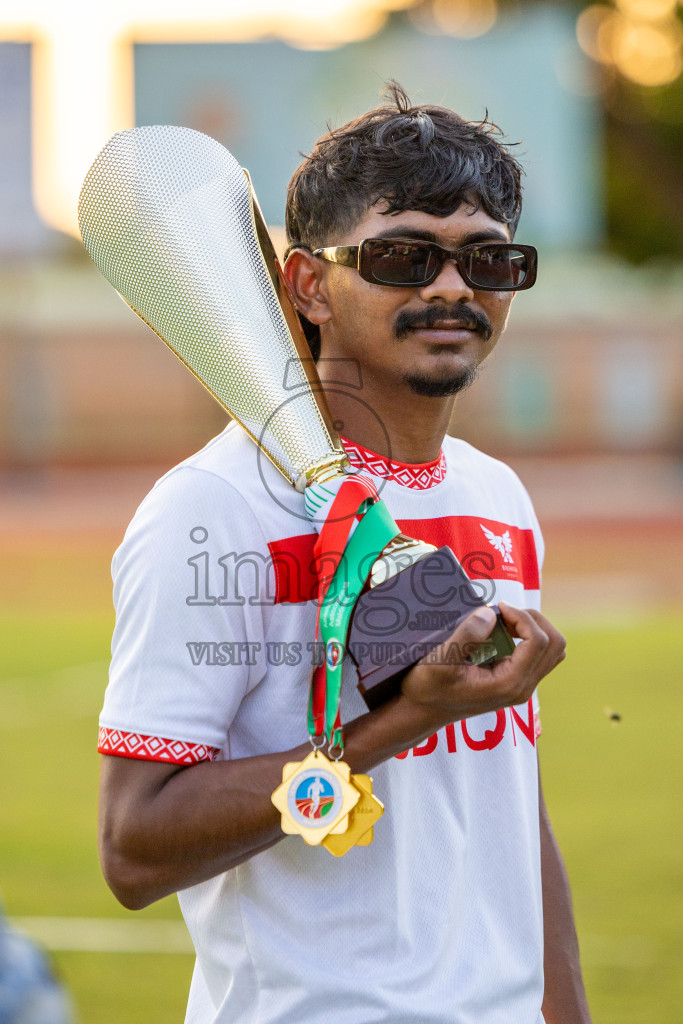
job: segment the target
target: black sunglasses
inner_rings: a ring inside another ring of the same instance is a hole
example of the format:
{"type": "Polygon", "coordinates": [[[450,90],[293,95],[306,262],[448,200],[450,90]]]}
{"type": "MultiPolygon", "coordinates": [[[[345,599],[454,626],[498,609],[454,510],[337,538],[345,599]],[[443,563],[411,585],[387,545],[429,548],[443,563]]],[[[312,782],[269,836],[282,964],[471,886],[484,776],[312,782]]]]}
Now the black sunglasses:
{"type": "Polygon", "coordinates": [[[464,282],[473,289],[500,291],[516,291],[530,288],[536,281],[537,251],[533,246],[491,241],[470,244],[455,250],[448,250],[430,241],[396,238],[371,238],[363,240],[358,246],[338,246],[315,249],[313,255],[329,261],[357,269],[363,279],[371,283],[399,287],[420,287],[430,283],[438,276],[447,260],[454,260],[464,282]]]}

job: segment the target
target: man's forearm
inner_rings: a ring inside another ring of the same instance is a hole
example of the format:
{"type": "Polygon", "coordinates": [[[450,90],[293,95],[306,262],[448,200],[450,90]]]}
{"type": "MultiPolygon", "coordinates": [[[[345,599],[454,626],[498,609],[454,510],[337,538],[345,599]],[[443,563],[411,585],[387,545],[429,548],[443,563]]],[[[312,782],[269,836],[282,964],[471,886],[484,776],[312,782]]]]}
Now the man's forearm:
{"type": "Polygon", "coordinates": [[[545,990],[542,1009],[546,1024],[590,1024],[591,1019],[581,972],[579,949],[574,920],[569,882],[560,851],[549,820],[542,792],[539,785],[542,886],[543,890],[545,990]]]}
{"type": "MultiPolygon", "coordinates": [[[[177,770],[168,765],[108,756],[103,757],[101,783],[100,850],[105,875],[118,900],[131,909],[138,909],[171,893],[216,876],[273,845],[283,837],[279,813],[271,802],[271,794],[282,780],[282,766],[288,761],[304,760],[311,748],[308,743],[292,750],[233,761],[205,762],[177,770]]],[[[425,714],[422,728],[412,707],[408,713],[400,698],[347,724],[344,757],[354,773],[363,773],[430,735],[435,721],[425,714]]]]}

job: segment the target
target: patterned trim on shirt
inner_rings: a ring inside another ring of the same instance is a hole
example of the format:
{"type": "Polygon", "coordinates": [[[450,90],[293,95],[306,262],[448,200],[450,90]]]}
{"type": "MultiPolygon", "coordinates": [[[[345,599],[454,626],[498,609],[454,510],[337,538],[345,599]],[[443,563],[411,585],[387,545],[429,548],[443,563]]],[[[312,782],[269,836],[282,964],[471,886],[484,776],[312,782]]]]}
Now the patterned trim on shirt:
{"type": "Polygon", "coordinates": [[[437,460],[421,464],[406,464],[375,453],[356,443],[342,438],[343,445],[353,468],[367,471],[386,480],[391,480],[411,489],[425,490],[442,482],[445,478],[447,465],[445,456],[442,450],[437,460]]]}
{"type": "Polygon", "coordinates": [[[205,761],[215,761],[221,749],[204,744],[195,743],[114,729],[100,726],[98,742],[98,753],[130,758],[164,762],[180,765],[190,765],[205,761]]]}

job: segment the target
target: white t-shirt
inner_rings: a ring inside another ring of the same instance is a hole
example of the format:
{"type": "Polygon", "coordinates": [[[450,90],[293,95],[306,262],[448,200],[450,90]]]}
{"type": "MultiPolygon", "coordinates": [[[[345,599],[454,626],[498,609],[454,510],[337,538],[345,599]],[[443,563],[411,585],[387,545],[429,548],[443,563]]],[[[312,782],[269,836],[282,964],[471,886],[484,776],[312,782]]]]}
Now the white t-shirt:
{"type": "MultiPolygon", "coordinates": [[[[354,848],[340,860],[291,836],[231,871],[181,892],[178,897],[198,955],[186,1020],[192,1024],[315,1024],[335,1018],[347,1024],[541,1024],[543,946],[534,708],[531,702],[450,725],[412,750],[373,769],[374,790],[386,806],[370,846],[354,848]]],[[[307,740],[306,713],[316,614],[310,567],[316,535],[306,517],[302,499],[237,426],[232,424],[205,448],[162,478],[140,506],[112,563],[117,614],[110,681],[102,711],[99,749],[105,753],[191,765],[201,760],[243,758],[292,748],[307,740]]],[[[538,608],[542,540],[528,495],[511,469],[459,440],[446,437],[440,460],[414,468],[351,448],[351,459],[375,473],[382,497],[404,533],[440,545],[448,543],[489,598],[538,608]]],[[[346,665],[341,720],[348,721],[366,712],[351,665],[346,665]]]]}

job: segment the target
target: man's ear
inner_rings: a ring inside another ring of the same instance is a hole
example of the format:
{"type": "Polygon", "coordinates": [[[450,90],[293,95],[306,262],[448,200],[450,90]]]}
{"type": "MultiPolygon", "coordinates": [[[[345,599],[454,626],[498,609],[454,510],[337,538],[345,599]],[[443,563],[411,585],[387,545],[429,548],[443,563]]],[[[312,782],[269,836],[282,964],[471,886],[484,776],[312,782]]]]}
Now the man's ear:
{"type": "Polygon", "coordinates": [[[310,322],[319,326],[329,321],[330,313],[326,297],[322,261],[313,256],[307,249],[295,248],[288,256],[283,269],[284,275],[295,306],[310,322]]]}

